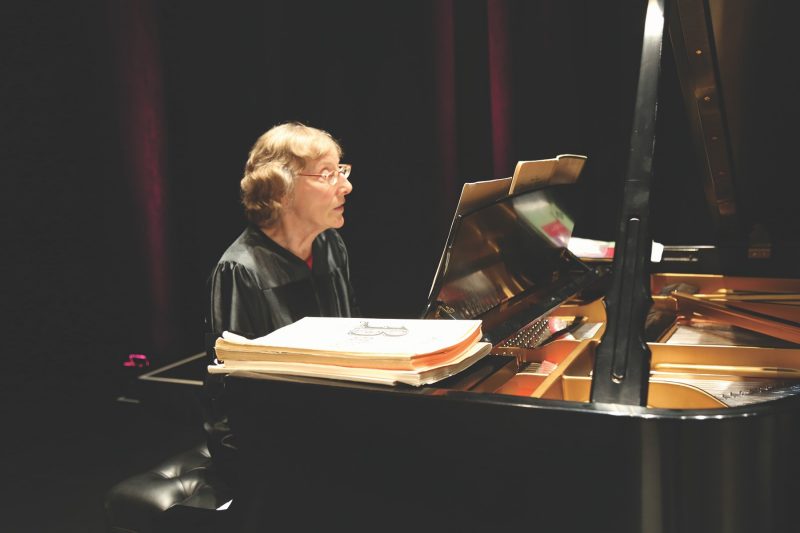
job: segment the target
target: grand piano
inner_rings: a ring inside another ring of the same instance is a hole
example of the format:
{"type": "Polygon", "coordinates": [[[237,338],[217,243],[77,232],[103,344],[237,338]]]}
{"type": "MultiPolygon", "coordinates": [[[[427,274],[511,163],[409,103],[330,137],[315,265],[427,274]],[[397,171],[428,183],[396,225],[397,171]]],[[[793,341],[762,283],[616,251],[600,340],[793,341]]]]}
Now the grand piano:
{"type": "Polygon", "coordinates": [[[722,100],[717,49],[720,45],[721,3],[681,1],[648,0],[627,174],[613,260],[578,258],[568,248],[576,158],[556,159],[551,170],[512,182],[499,180],[462,194],[423,316],[433,320],[480,318],[493,352],[468,370],[433,385],[416,388],[242,372],[232,373],[226,381],[231,425],[239,439],[241,455],[240,487],[230,510],[242,531],[350,529],[365,530],[482,531],[532,530],[539,531],[756,532],[797,530],[796,505],[800,484],[800,281],[791,276],[795,251],[783,249],[753,230],[743,244],[736,241],[737,205],[732,183],[736,144],[728,135],[729,111],[722,100]],[[683,92],[696,157],[717,228],[715,245],[666,246],[659,261],[652,261],[649,209],[657,106],[662,47],[669,37],[683,92]]]}

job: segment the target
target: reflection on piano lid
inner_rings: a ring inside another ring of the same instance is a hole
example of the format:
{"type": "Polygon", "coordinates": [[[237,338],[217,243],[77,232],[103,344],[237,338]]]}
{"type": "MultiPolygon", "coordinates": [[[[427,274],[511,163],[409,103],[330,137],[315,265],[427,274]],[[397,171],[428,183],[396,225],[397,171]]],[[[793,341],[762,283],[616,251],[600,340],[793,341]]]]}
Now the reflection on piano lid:
{"type": "Polygon", "coordinates": [[[598,271],[581,262],[565,248],[573,226],[569,212],[562,199],[566,193],[558,186],[503,197],[455,217],[434,280],[425,316],[431,318],[483,319],[486,339],[497,343],[532,326],[533,322],[541,319],[559,303],[592,284],[599,275],[598,271]]]}

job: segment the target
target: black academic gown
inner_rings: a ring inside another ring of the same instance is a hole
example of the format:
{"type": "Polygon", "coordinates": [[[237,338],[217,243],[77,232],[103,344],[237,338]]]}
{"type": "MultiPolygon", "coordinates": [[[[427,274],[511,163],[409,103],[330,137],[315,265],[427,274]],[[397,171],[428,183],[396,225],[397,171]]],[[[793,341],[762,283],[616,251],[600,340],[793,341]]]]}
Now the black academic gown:
{"type": "MultiPolygon", "coordinates": [[[[320,234],[312,244],[313,268],[309,269],[307,263],[276,243],[254,226],[248,226],[225,252],[214,269],[209,280],[210,300],[209,323],[209,350],[213,345],[213,340],[224,331],[229,331],[251,338],[262,336],[307,316],[323,316],[346,317],[358,315],[353,289],[350,283],[347,250],[337,231],[330,229],[320,234]]],[[[206,381],[207,398],[206,427],[208,445],[217,469],[229,483],[235,486],[236,462],[237,455],[235,439],[228,426],[224,398],[224,378],[219,375],[208,375],[206,381]]]]}
{"type": "Polygon", "coordinates": [[[262,336],[307,316],[349,317],[357,314],[353,290],[349,280],[349,268],[347,250],[337,231],[330,229],[320,234],[312,244],[313,268],[309,269],[306,262],[274,242],[256,227],[248,226],[227,250],[219,261],[210,278],[210,328],[212,333],[219,334],[226,330],[251,338],[262,336]]]}

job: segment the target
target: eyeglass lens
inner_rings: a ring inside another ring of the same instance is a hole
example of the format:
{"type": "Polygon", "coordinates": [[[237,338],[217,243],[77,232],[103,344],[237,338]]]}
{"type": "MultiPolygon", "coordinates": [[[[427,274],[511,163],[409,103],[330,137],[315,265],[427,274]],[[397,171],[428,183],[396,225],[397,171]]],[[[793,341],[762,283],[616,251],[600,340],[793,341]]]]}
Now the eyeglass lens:
{"type": "Polygon", "coordinates": [[[347,179],[350,173],[350,167],[344,165],[340,165],[335,171],[323,171],[322,176],[331,186],[336,185],[338,182],[340,177],[343,179],[347,179]]]}

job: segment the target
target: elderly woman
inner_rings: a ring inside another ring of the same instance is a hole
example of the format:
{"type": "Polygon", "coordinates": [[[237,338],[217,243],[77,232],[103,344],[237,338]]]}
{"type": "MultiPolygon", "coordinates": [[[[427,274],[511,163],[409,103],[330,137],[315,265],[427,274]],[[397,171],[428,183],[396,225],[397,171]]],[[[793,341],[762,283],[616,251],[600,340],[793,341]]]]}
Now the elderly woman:
{"type": "MultiPolygon", "coordinates": [[[[338,143],[326,132],[297,123],[275,126],[260,137],[250,152],[241,183],[241,197],[249,224],[243,232],[223,254],[210,278],[210,319],[209,352],[213,346],[213,340],[226,330],[251,338],[261,336],[306,316],[351,316],[357,313],[349,275],[347,251],[336,229],[343,226],[345,198],[353,190],[349,180],[350,166],[339,163],[342,151],[338,143]]],[[[207,394],[206,428],[209,447],[217,469],[228,482],[235,487],[237,450],[235,439],[228,426],[224,398],[224,382],[221,376],[209,375],[206,380],[207,394]]]]}
{"type": "Polygon", "coordinates": [[[355,301],[349,278],[347,250],[336,229],[344,225],[345,197],[353,190],[349,178],[350,166],[339,163],[342,151],[338,143],[326,132],[297,123],[289,123],[273,127],[259,138],[250,152],[241,183],[241,197],[249,225],[222,256],[212,274],[210,282],[211,295],[210,328],[215,335],[227,330],[252,338],[264,335],[306,316],[352,316],[355,312],[355,301]]]}

